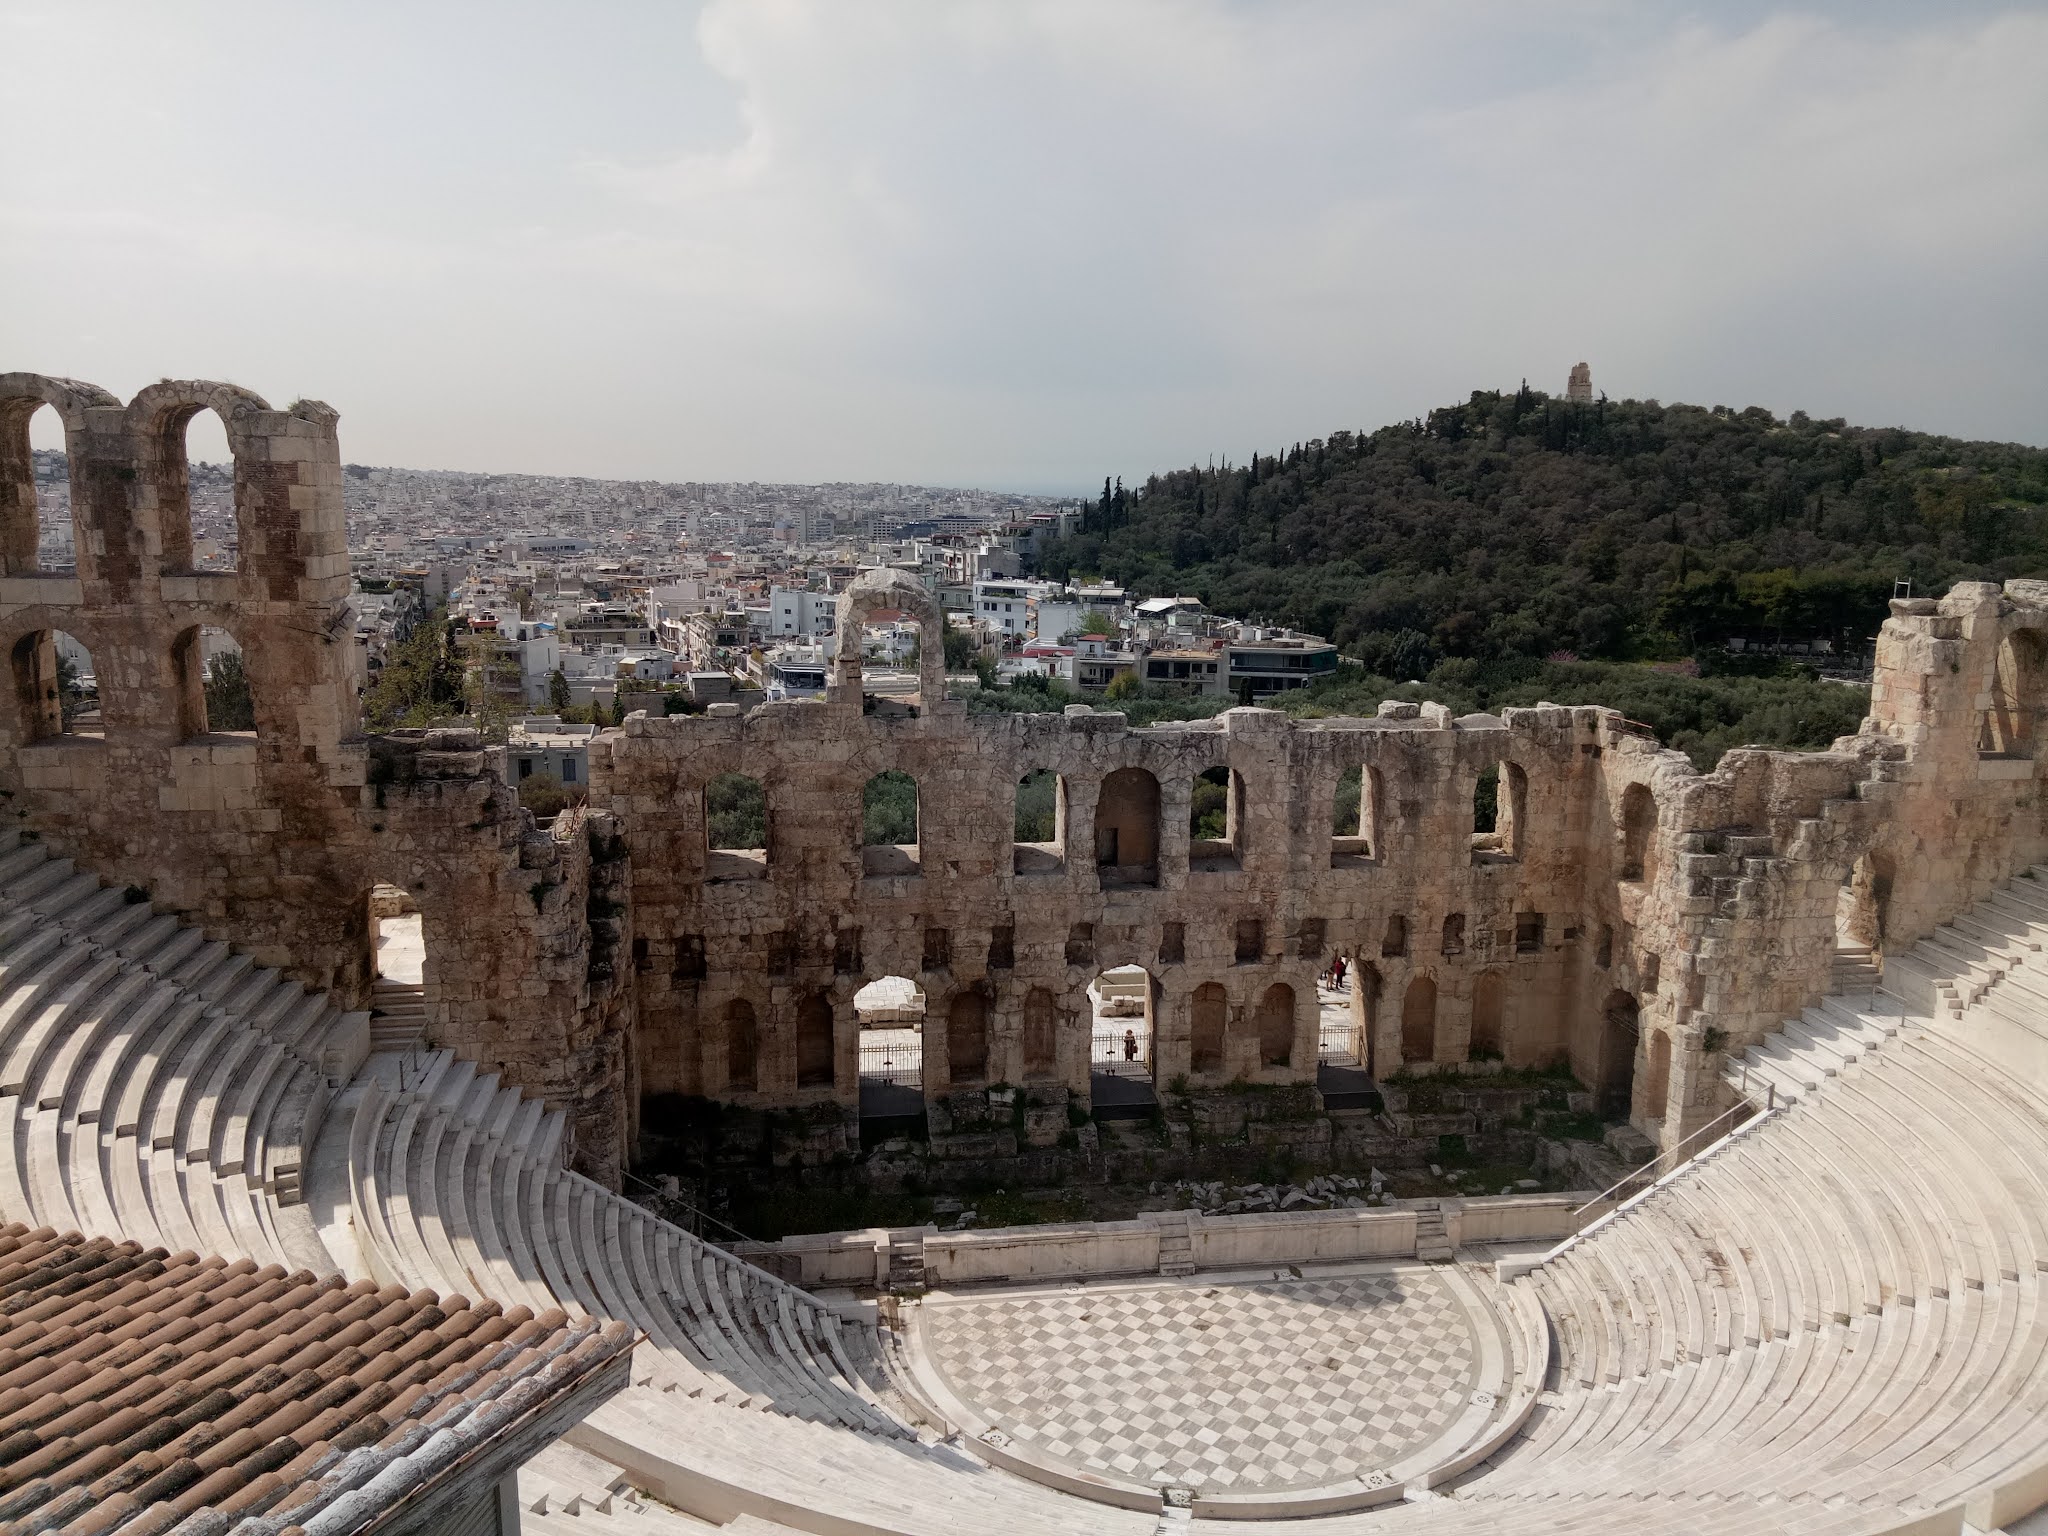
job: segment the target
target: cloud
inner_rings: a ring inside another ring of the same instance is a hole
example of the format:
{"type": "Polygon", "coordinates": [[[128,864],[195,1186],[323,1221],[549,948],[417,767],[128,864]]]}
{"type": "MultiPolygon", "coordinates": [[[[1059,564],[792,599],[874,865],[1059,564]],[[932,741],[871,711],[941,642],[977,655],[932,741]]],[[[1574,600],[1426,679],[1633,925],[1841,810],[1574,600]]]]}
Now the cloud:
{"type": "Polygon", "coordinates": [[[10,106],[68,128],[0,166],[0,282],[35,302],[0,313],[4,357],[126,388],[163,373],[217,372],[338,404],[351,457],[419,463],[702,478],[894,478],[1060,487],[1404,416],[1523,376],[1552,389],[1582,356],[1609,392],[1771,405],[1995,436],[2048,439],[2041,272],[2048,259],[2048,16],[2035,9],[1727,6],[1705,13],[1593,0],[1544,7],[1230,3],[1226,0],[713,0],[694,15],[655,5],[566,29],[542,9],[456,8],[417,28],[383,4],[262,27],[246,4],[199,13],[82,0],[0,10],[0,35],[39,66],[9,76],[10,106]]]}

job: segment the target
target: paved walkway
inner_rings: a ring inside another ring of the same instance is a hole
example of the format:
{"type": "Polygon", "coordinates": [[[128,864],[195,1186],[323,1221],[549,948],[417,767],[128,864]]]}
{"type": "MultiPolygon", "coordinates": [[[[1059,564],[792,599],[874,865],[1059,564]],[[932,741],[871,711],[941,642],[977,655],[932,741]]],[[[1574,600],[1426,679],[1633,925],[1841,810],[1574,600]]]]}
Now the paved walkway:
{"type": "Polygon", "coordinates": [[[1038,1455],[1122,1479],[1234,1492],[1316,1487],[1382,1468],[1442,1434],[1463,1409],[1477,1384],[1476,1352],[1467,1313],[1441,1279],[1419,1266],[1386,1272],[1250,1284],[1153,1284],[1023,1293],[985,1299],[933,1296],[923,1305],[930,1360],[956,1394],[1038,1455]]]}

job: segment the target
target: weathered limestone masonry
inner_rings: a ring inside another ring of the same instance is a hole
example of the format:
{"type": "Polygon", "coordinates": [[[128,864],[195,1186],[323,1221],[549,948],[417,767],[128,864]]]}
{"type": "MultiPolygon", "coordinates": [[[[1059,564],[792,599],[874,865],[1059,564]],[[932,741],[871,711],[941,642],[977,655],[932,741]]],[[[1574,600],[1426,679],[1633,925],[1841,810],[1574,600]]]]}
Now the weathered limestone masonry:
{"type": "Polygon", "coordinates": [[[429,1035],[573,1113],[577,1167],[615,1184],[629,1131],[630,988],[618,980],[630,921],[615,829],[605,816],[568,817],[542,832],[486,767],[473,732],[438,731],[367,740],[360,733],[335,411],[315,401],[278,411],[233,385],[164,381],[124,406],[96,387],[29,374],[0,374],[0,636],[12,663],[14,708],[0,713],[0,799],[21,823],[91,869],[147,890],[153,900],[354,1006],[367,1006],[372,952],[368,892],[380,880],[407,887],[423,914],[429,1035]],[[220,415],[234,456],[240,563],[232,572],[193,571],[184,427],[203,408],[220,415]],[[27,420],[49,403],[66,426],[77,569],[41,571],[27,420]],[[202,625],[226,629],[242,647],[257,715],[253,733],[208,730],[198,641],[202,625]],[[62,729],[52,634],[63,630],[90,649],[104,726],[87,734],[62,729]]]}
{"type": "Polygon", "coordinates": [[[1825,991],[1838,941],[1901,949],[2046,853],[2039,716],[2048,688],[2048,583],[1961,584],[1944,599],[1894,602],[1863,731],[1823,753],[1733,752],[1705,776],[1609,709],[1546,705],[1454,720],[1439,706],[1386,704],[1376,719],[1295,720],[1266,709],[1135,731],[1114,712],[974,716],[944,697],[938,614],[915,579],[893,570],[863,575],[841,601],[833,683],[825,699],[628,722],[593,747],[593,809],[539,829],[488,769],[474,731],[359,733],[335,412],[313,401],[279,411],[232,385],[164,381],[124,405],[84,383],[0,374],[0,639],[12,663],[14,708],[0,712],[0,801],[26,831],[355,1006],[369,996],[372,885],[403,885],[423,914],[429,1037],[572,1112],[576,1166],[615,1185],[643,1094],[697,1093],[760,1109],[809,1109],[847,1146],[859,1090],[855,990],[885,974],[913,977],[926,992],[925,1091],[934,1108],[1002,1082],[1033,1090],[1026,1140],[1048,1146],[1089,1091],[1089,982],[1108,967],[1146,968],[1160,1083],[1311,1085],[1317,1061],[1316,976],[1336,953],[1353,961],[1359,1045],[1374,1073],[1427,1072],[1494,1055],[1517,1067],[1560,1061],[1668,1149],[1713,1121],[1725,1103],[1717,1065],[1825,991]],[[183,429],[201,408],[221,415],[234,457],[239,568],[194,572],[183,429]],[[27,419],[46,403],[65,422],[77,569],[41,571],[27,419]],[[867,615],[905,610],[925,628],[919,695],[909,706],[863,695],[858,647],[867,615]],[[199,632],[211,624],[241,642],[257,711],[253,733],[207,728],[199,632]],[[760,780],[769,814],[766,855],[708,848],[704,786],[728,771],[760,780]],[[888,769],[917,781],[917,843],[861,847],[862,786],[888,769]],[[55,631],[90,647],[103,726],[65,730],[56,683],[55,631]],[[1053,843],[1012,843],[1017,781],[1041,768],[1060,776],[1053,843]],[[1216,767],[1230,774],[1226,836],[1197,843],[1188,828],[1195,776],[1216,767]],[[1330,835],[1339,781],[1356,769],[1363,785],[1357,835],[1330,835]],[[1474,787],[1496,771],[1499,827],[1474,834],[1474,787]]]}
{"type": "MultiPolygon", "coordinates": [[[[1567,1061],[1667,1146],[1711,1120],[1721,1106],[1710,1060],[1793,1014],[1827,985],[1840,881],[1879,828],[1874,802],[1856,797],[1887,743],[1860,738],[1831,753],[1736,752],[1707,776],[1608,709],[1543,706],[1453,720],[1440,707],[1387,705],[1376,720],[1293,721],[1271,710],[1232,709],[1213,721],[1132,731],[1116,713],[969,716],[928,678],[917,708],[889,714],[862,702],[858,655],[842,649],[829,698],[693,717],[631,718],[594,753],[594,794],[620,818],[633,851],[642,1087],[769,1107],[853,1106],[858,1092],[857,989],[885,974],[914,978],[928,995],[924,1058],[927,1099],[999,1081],[1088,1094],[1089,982],[1104,968],[1136,963],[1151,974],[1159,1081],[1307,1083],[1316,1069],[1314,978],[1334,952],[1353,958],[1362,1037],[1373,1071],[1428,1070],[1497,1051],[1514,1067],[1567,1061]],[[765,860],[708,848],[704,785],[732,771],[761,781],[769,814],[765,860]],[[919,845],[899,850],[861,849],[861,786],[885,769],[910,773],[919,787],[919,845]],[[1021,776],[1042,768],[1060,775],[1061,836],[1054,846],[1012,844],[1013,798],[1021,776]],[[1216,765],[1232,771],[1231,824],[1223,844],[1193,844],[1187,815],[1194,776],[1216,765]],[[1360,836],[1333,840],[1331,806],[1341,775],[1364,770],[1360,836]],[[1474,836],[1474,786],[1488,769],[1499,769],[1500,830],[1474,836]]],[[[886,606],[938,624],[924,592],[895,572],[860,580],[842,603],[838,634],[857,644],[863,613],[886,606]]]]}

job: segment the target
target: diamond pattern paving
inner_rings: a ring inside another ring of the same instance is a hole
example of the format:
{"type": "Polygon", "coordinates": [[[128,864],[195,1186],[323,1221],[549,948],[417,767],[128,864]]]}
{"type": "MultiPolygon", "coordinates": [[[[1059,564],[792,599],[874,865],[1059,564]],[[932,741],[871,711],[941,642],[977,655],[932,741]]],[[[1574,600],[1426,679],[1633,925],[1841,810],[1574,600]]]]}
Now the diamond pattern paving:
{"type": "Polygon", "coordinates": [[[933,1361],[955,1390],[1014,1438],[1069,1464],[1139,1482],[1167,1481],[1221,1491],[1309,1487],[1346,1479],[1391,1463],[1446,1430],[1475,1388],[1475,1351],[1466,1314],[1440,1280],[1420,1269],[1393,1273],[1243,1285],[1168,1285],[971,1300],[936,1299],[925,1304],[925,1329],[933,1361]]]}

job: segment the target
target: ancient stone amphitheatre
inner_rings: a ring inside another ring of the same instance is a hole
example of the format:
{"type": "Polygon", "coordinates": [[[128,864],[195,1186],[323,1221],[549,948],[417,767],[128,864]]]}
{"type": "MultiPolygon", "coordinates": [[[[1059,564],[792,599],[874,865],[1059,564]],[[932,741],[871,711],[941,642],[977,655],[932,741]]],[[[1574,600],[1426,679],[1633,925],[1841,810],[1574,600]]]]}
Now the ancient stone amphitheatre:
{"type": "MultiPolygon", "coordinates": [[[[0,1270],[0,1530],[372,1530],[440,1475],[409,1433],[476,1349],[463,1424],[530,1389],[563,1409],[491,1518],[549,1532],[1148,1533],[1286,1517],[1308,1531],[1946,1532],[2011,1525],[2048,1498],[2048,904],[2041,783],[2048,584],[1969,585],[1891,608],[1863,730],[1822,753],[1735,751],[1704,776],[1611,710],[1544,706],[1455,719],[1433,706],[1306,722],[1256,708],[1144,731],[1107,712],[971,717],[944,698],[936,643],[909,704],[864,704],[857,644],[836,658],[828,698],[625,723],[593,748],[593,807],[537,828],[462,729],[366,738],[357,721],[335,411],[168,381],[123,404],[89,384],[0,374],[0,600],[15,683],[0,740],[0,1270]],[[1107,967],[1144,968],[1158,1074],[1210,1085],[1314,1081],[1317,976],[1339,954],[1357,966],[1360,1044],[1375,1073],[1498,1051],[1511,1066],[1567,1062],[1585,1088],[1613,1096],[1663,1159],[1592,1210],[1537,1196],[961,1234],[887,1230],[784,1245],[769,1271],[668,1225],[621,1195],[644,1101],[675,1093],[832,1118],[858,1099],[856,990],[885,975],[914,978],[925,997],[924,1097],[1015,1086],[1060,1129],[1090,1093],[1087,987],[1107,967]],[[205,1312],[211,1349],[246,1347],[252,1377],[145,1413],[95,1415],[165,1370],[139,1323],[87,1367],[70,1361],[95,1306],[140,1319],[217,1256],[216,1274],[269,1298],[205,1312]],[[240,568],[192,572],[182,426],[200,408],[222,416],[234,454],[240,568]],[[67,428],[78,568],[41,571],[25,421],[49,403],[67,428]],[[371,1013],[377,888],[420,913],[426,970],[414,1004],[371,1013]],[[195,634],[229,630],[248,657],[256,730],[208,730],[195,634]],[[765,786],[766,853],[707,848],[703,786],[736,771],[765,786]],[[918,781],[918,842],[862,849],[860,786],[887,769],[918,781]],[[369,1319],[302,1379],[262,1351],[327,1305],[369,1319]],[[103,709],[87,730],[56,708],[54,632],[91,648],[103,709]],[[1021,852],[1007,840],[1020,775],[1059,775],[1059,839],[1021,852]],[[341,1369],[411,1383],[343,1432],[316,1414],[341,1369]],[[1190,845],[1189,783],[1214,766],[1231,778],[1228,837],[1190,845]],[[288,1458],[247,1437],[237,1390],[299,1402],[288,1458]],[[1331,839],[1331,796],[1351,769],[1364,785],[1358,835],[1331,839]],[[1474,838],[1473,784],[1500,768],[1501,825],[1474,838]],[[632,1330],[631,1370],[599,1379],[632,1330]]],[[[878,571],[842,598],[840,635],[881,607],[938,620],[915,581],[878,571]]]]}

